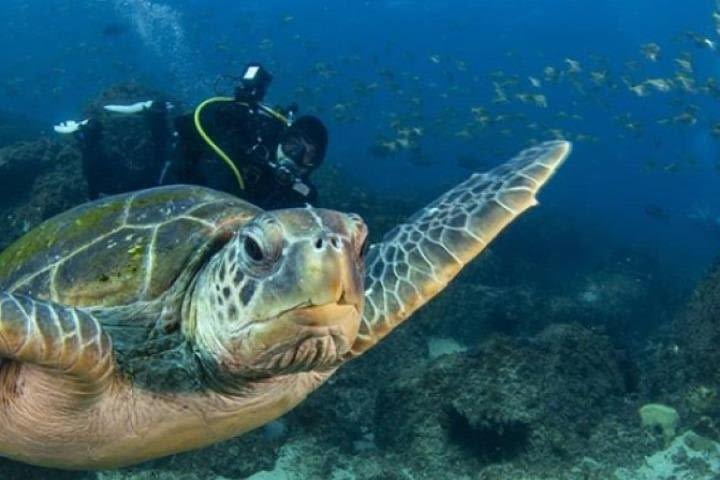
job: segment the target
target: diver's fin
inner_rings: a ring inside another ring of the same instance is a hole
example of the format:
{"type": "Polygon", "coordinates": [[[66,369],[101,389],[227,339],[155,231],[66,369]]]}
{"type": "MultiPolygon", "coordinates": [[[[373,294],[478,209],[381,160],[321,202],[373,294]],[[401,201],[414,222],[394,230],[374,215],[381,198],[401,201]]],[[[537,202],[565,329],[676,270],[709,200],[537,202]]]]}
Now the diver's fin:
{"type": "Polygon", "coordinates": [[[148,109],[152,106],[153,102],[151,99],[147,101],[142,101],[127,105],[121,105],[117,104],[105,105],[103,108],[107,111],[115,113],[128,114],[140,113],[141,112],[148,109]]]}
{"type": "Polygon", "coordinates": [[[366,261],[365,307],[358,337],[351,349],[350,356],[360,355],[375,344],[445,287],[465,265],[483,250],[503,228],[528,208],[537,204],[535,195],[570,153],[571,143],[553,140],[523,151],[510,161],[482,174],[476,174],[443,195],[387,234],[381,244],[372,245],[366,261]]]}

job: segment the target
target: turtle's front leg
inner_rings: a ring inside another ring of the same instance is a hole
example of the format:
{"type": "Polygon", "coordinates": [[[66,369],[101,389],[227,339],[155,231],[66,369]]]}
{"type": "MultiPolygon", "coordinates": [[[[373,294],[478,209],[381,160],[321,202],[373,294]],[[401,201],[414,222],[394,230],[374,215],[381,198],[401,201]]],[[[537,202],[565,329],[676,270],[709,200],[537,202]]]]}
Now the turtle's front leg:
{"type": "Polygon", "coordinates": [[[7,292],[0,292],[0,357],[20,362],[33,364],[54,371],[72,380],[83,395],[94,395],[102,393],[109,384],[114,368],[114,359],[111,340],[98,321],[90,314],[82,310],[7,292]]]}
{"type": "Polygon", "coordinates": [[[563,140],[545,143],[523,151],[511,160],[484,174],[476,174],[443,195],[387,234],[381,243],[372,246],[366,261],[366,277],[365,308],[359,334],[350,353],[351,357],[360,355],[375,344],[445,287],[465,265],[483,250],[502,229],[528,208],[537,204],[535,195],[570,153],[571,145],[563,140]]]}

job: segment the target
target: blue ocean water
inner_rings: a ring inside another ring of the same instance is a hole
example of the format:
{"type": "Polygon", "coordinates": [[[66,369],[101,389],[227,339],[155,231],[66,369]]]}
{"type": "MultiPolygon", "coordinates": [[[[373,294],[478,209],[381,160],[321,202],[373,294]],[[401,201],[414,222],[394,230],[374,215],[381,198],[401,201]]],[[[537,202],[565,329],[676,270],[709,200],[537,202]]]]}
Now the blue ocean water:
{"type": "MultiPolygon", "coordinates": [[[[712,15],[717,7],[712,1],[636,0],[451,0],[234,1],[230,0],[7,0],[1,3],[0,110],[33,118],[52,134],[52,125],[69,118],[79,119],[84,106],[109,86],[131,80],[167,93],[186,109],[219,92],[231,93],[234,80],[248,62],[261,62],[275,75],[267,100],[283,106],[297,101],[302,111],[317,114],[327,122],[331,137],[327,162],[360,187],[379,194],[433,197],[473,172],[497,165],[524,147],[542,140],[566,138],[575,144],[571,158],[540,197],[541,207],[594,239],[597,245],[616,244],[652,257],[668,275],[682,279],[685,290],[703,274],[717,254],[720,243],[720,29],[712,15]]],[[[547,252],[533,250],[534,238],[527,238],[524,255],[544,256],[547,252]]]]}
{"type": "Polygon", "coordinates": [[[465,1],[224,2],[115,0],[84,2],[50,1],[7,1],[0,6],[5,23],[0,38],[5,46],[0,64],[3,109],[28,115],[49,125],[78,115],[83,103],[109,85],[133,78],[169,93],[191,105],[219,89],[231,90],[231,81],[216,82],[218,76],[236,76],[248,61],[262,61],[276,76],[268,100],[283,104],[297,101],[304,110],[321,112],[332,129],[330,160],[370,188],[400,190],[435,186],[439,177],[449,184],[467,173],[456,165],[458,157],[470,156],[481,165],[495,164],[529,141],[549,138],[555,128],[572,140],[575,134],[593,136],[593,142],[577,141],[574,157],[545,199],[606,234],[641,243],[666,258],[676,268],[697,271],[714,253],[719,228],[688,218],[699,212],[716,219],[720,206],[716,193],[718,142],[711,129],[718,116],[717,97],[701,92],[703,82],[717,74],[718,51],[697,46],[687,31],[716,41],[710,1],[681,5],[672,1],[465,1]],[[393,121],[422,129],[421,156],[407,152],[380,158],[367,154],[377,138],[392,137],[393,121]],[[639,98],[628,87],[651,78],[672,78],[680,67],[673,60],[686,53],[692,57],[696,93],[685,92],[678,84],[669,92],[654,92],[639,98]],[[491,115],[526,115],[521,119],[495,124],[465,138],[461,132],[473,120],[472,108],[486,107],[491,115]],[[510,103],[493,103],[493,75],[518,81],[507,87],[510,103]],[[525,93],[546,95],[547,108],[539,108],[512,97],[525,93]],[[694,125],[656,122],[682,114],[689,107],[698,121],[694,125]],[[663,48],[656,63],[641,54],[641,45],[653,42],[663,48]],[[667,212],[669,221],[660,223],[645,213],[649,204],[667,212]],[[565,59],[578,60],[581,70],[573,79],[562,73],[569,67],[565,59]],[[543,80],[545,67],[554,67],[563,79],[553,83],[543,80]],[[643,128],[638,134],[621,126],[625,117],[643,128]],[[607,74],[599,86],[592,82],[592,72],[607,74]],[[539,89],[528,83],[529,76],[543,81],[539,89]],[[573,122],[559,116],[579,116],[573,122]]]}

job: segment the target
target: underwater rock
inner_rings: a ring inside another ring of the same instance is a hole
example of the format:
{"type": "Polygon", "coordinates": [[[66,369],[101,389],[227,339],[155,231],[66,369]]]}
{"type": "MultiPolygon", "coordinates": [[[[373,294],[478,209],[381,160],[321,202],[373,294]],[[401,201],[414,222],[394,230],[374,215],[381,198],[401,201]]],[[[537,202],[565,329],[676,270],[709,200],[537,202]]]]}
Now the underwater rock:
{"type": "Polygon", "coordinates": [[[347,455],[336,447],[329,447],[320,440],[311,436],[304,436],[297,438],[280,448],[278,460],[272,470],[257,472],[245,480],[297,480],[320,479],[345,480],[406,480],[411,477],[381,456],[360,454],[354,455],[347,455]]]}
{"type": "Polygon", "coordinates": [[[552,323],[577,323],[587,327],[601,329],[630,352],[635,342],[664,321],[668,321],[682,304],[685,292],[679,293],[677,286],[667,274],[658,273],[659,266],[654,259],[637,252],[615,248],[587,239],[570,224],[564,224],[542,210],[522,219],[504,234],[503,241],[494,245],[460,274],[452,286],[418,314],[415,323],[422,323],[428,335],[454,338],[462,344],[475,342],[493,333],[521,336],[533,335],[552,323]],[[528,237],[533,237],[530,252],[525,244],[528,237]],[[569,256],[564,259],[554,258],[558,251],[569,256]]]}
{"type": "MultiPolygon", "coordinates": [[[[376,443],[376,430],[375,415],[380,390],[398,375],[411,368],[423,369],[428,367],[426,341],[420,326],[412,322],[401,327],[370,351],[341,369],[300,405],[286,416],[288,421],[290,431],[298,435],[315,437],[328,448],[336,448],[348,455],[357,455],[359,445],[370,446],[366,443],[370,437],[376,443]]],[[[366,450],[373,450],[368,448],[360,448],[366,450]]]]}
{"type": "Polygon", "coordinates": [[[17,238],[42,221],[87,200],[87,188],[81,173],[80,154],[71,141],[42,138],[33,141],[21,142],[0,149],[0,190],[3,194],[0,198],[0,218],[4,219],[0,233],[0,248],[4,248],[17,238]]]}
{"type": "Polygon", "coordinates": [[[52,469],[37,467],[22,463],[10,460],[0,457],[0,477],[4,480],[46,480],[50,479],[55,480],[96,480],[96,474],[92,472],[63,471],[52,469]]]}
{"type": "Polygon", "coordinates": [[[635,337],[642,337],[650,329],[667,319],[671,300],[653,276],[638,273],[632,269],[615,268],[611,265],[604,269],[593,272],[576,279],[573,286],[568,286],[567,291],[550,297],[547,301],[545,316],[559,322],[568,321],[575,321],[587,326],[601,326],[612,336],[626,342],[635,337]]]}
{"type": "Polygon", "coordinates": [[[667,403],[676,407],[685,424],[691,429],[714,440],[720,440],[720,371],[717,367],[720,363],[720,271],[719,260],[700,283],[685,308],[670,325],[648,341],[642,368],[644,372],[641,386],[644,395],[653,401],[667,403]]]}
{"type": "Polygon", "coordinates": [[[645,459],[641,465],[633,469],[623,468],[618,469],[615,473],[615,480],[708,480],[720,478],[720,444],[698,435],[690,430],[674,440],[667,448],[645,459]]]}
{"type": "Polygon", "coordinates": [[[690,379],[710,383],[716,386],[720,386],[720,371],[717,367],[720,362],[720,314],[720,261],[718,261],[699,285],[695,291],[686,309],[673,323],[673,330],[677,336],[678,342],[679,354],[687,363],[686,373],[690,379]]]}
{"type": "Polygon", "coordinates": [[[666,443],[669,444],[676,435],[677,427],[679,420],[679,416],[676,410],[672,407],[661,404],[647,404],[640,408],[639,413],[642,425],[651,428],[659,428],[666,443]]]}
{"type": "Polygon", "coordinates": [[[39,136],[48,127],[40,122],[22,115],[10,112],[0,111],[0,147],[8,146],[17,142],[31,140],[39,136]]]}
{"type": "Polygon", "coordinates": [[[453,338],[434,337],[430,337],[427,342],[428,350],[428,355],[431,360],[433,360],[443,355],[453,354],[466,351],[468,349],[453,338]]]}
{"type": "Polygon", "coordinates": [[[67,144],[53,141],[47,138],[41,138],[34,141],[18,142],[0,149],[0,173],[2,180],[2,204],[10,203],[19,195],[28,193],[28,187],[41,173],[58,165],[61,156],[67,144]]]}
{"type": "Polygon", "coordinates": [[[471,351],[439,357],[429,368],[408,369],[398,374],[397,379],[382,390],[376,403],[375,430],[379,446],[397,455],[414,470],[437,474],[440,479],[450,464],[457,467],[456,475],[467,474],[500,462],[535,466],[534,470],[554,467],[561,459],[565,462],[601,452],[606,457],[612,454],[607,449],[617,449],[616,455],[630,458],[635,448],[633,444],[641,435],[634,410],[628,407],[621,362],[607,337],[576,325],[552,325],[528,341],[502,336],[490,338],[471,351]]]}
{"type": "Polygon", "coordinates": [[[416,324],[423,326],[424,333],[430,337],[452,338],[462,345],[472,345],[491,334],[524,335],[535,333],[545,325],[549,318],[542,315],[541,296],[531,288],[523,286],[494,287],[486,285],[493,282],[491,277],[496,274],[497,265],[491,250],[459,275],[454,285],[417,314],[416,324]]]}

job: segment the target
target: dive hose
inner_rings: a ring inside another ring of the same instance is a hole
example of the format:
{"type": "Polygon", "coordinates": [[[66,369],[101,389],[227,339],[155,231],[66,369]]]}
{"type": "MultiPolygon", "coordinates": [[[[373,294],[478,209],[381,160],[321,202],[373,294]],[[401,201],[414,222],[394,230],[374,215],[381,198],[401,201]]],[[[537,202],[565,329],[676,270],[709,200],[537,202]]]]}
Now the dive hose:
{"type": "MultiPolygon", "coordinates": [[[[238,168],[225,152],[208,136],[203,127],[200,119],[201,113],[205,106],[212,103],[227,102],[233,102],[237,100],[232,97],[215,96],[207,99],[200,103],[196,108],[193,116],[195,128],[201,137],[212,150],[226,163],[233,173],[241,190],[245,189],[244,180],[238,168]]],[[[273,109],[262,104],[258,106],[266,113],[289,126],[292,123],[290,119],[273,109]]],[[[248,103],[240,102],[242,105],[249,106],[248,103]]]]}
{"type": "Polygon", "coordinates": [[[193,116],[195,128],[201,137],[214,152],[226,163],[233,173],[241,190],[245,190],[245,184],[242,176],[238,168],[225,152],[208,136],[201,124],[200,117],[202,111],[207,104],[222,102],[231,102],[236,100],[231,97],[211,97],[200,103],[196,108],[193,116]]]}

